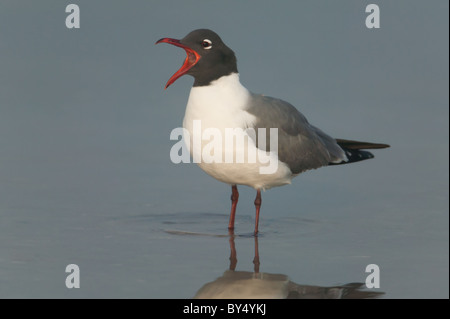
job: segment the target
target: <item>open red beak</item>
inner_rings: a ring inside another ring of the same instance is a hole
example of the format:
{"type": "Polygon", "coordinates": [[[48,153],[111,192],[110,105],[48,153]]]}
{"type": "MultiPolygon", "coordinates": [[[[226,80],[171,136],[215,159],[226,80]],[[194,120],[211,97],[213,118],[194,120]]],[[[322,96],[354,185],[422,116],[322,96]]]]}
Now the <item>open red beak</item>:
{"type": "Polygon", "coordinates": [[[187,46],[180,43],[180,40],[169,38],[163,38],[159,40],[154,44],[165,43],[174,45],[183,48],[186,52],[187,56],[181,68],[170,78],[166,84],[165,89],[166,89],[180,77],[185,74],[198,62],[201,57],[196,51],[192,49],[187,46]]]}

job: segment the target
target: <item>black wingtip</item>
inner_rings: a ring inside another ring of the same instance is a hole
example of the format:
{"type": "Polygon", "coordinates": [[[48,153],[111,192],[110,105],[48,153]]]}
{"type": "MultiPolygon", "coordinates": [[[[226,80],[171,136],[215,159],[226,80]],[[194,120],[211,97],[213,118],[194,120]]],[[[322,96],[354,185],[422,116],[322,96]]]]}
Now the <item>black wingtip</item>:
{"type": "Polygon", "coordinates": [[[338,165],[352,163],[374,158],[374,155],[370,152],[363,150],[364,149],[381,149],[391,147],[387,144],[363,142],[351,140],[340,139],[336,139],[337,144],[343,149],[348,160],[337,163],[329,163],[329,165],[338,165]]]}
{"type": "Polygon", "coordinates": [[[336,163],[329,163],[329,165],[339,165],[352,163],[361,161],[374,158],[375,156],[370,152],[362,150],[358,150],[350,149],[343,148],[344,151],[348,161],[344,161],[336,163]]]}
{"type": "Polygon", "coordinates": [[[391,146],[390,145],[382,143],[375,143],[365,142],[350,140],[340,139],[336,139],[337,144],[343,148],[348,149],[360,150],[361,149],[379,149],[388,148],[391,146]]]}
{"type": "Polygon", "coordinates": [[[346,155],[348,160],[346,163],[351,163],[360,161],[374,158],[374,155],[370,152],[362,150],[344,149],[346,155]]]}

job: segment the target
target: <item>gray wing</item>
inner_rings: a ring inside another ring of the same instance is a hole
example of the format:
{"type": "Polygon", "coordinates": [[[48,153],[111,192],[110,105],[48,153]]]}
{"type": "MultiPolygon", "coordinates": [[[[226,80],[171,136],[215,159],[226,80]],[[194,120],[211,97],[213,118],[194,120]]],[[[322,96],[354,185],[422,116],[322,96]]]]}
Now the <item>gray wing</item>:
{"type": "MultiPolygon", "coordinates": [[[[340,162],[346,159],[345,153],[337,143],[335,139],[329,136],[317,128],[309,124],[306,118],[292,105],[284,101],[270,97],[253,94],[247,112],[256,116],[257,120],[254,124],[254,129],[265,128],[267,136],[265,141],[269,141],[269,128],[278,128],[278,154],[279,160],[287,164],[294,174],[298,174],[307,170],[321,167],[333,162],[340,162]]],[[[257,141],[256,139],[256,145],[260,148],[257,141]]]]}

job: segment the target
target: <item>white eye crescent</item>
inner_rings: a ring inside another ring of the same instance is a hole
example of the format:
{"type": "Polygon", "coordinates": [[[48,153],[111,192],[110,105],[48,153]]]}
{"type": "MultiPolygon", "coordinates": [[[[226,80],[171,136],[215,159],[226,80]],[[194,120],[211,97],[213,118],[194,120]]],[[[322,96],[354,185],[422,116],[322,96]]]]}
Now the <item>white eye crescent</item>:
{"type": "Polygon", "coordinates": [[[212,48],[212,41],[211,41],[208,39],[204,39],[202,42],[202,46],[203,48],[208,50],[212,48]]]}

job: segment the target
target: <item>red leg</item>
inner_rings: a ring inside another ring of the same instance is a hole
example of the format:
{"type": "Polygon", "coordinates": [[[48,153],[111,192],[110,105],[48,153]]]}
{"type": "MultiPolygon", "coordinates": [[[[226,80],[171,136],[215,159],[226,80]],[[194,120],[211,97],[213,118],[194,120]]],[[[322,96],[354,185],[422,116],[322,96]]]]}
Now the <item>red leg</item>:
{"type": "Polygon", "coordinates": [[[260,212],[261,202],[262,202],[261,195],[261,191],[262,190],[258,189],[256,198],[254,202],[256,210],[255,225],[255,230],[254,232],[256,236],[258,233],[259,216],[260,212]]]}
{"type": "Polygon", "coordinates": [[[231,230],[235,229],[234,228],[235,217],[237,202],[238,204],[239,195],[238,190],[236,185],[233,185],[232,188],[232,192],[231,199],[232,203],[230,217],[228,229],[231,230]]]}

